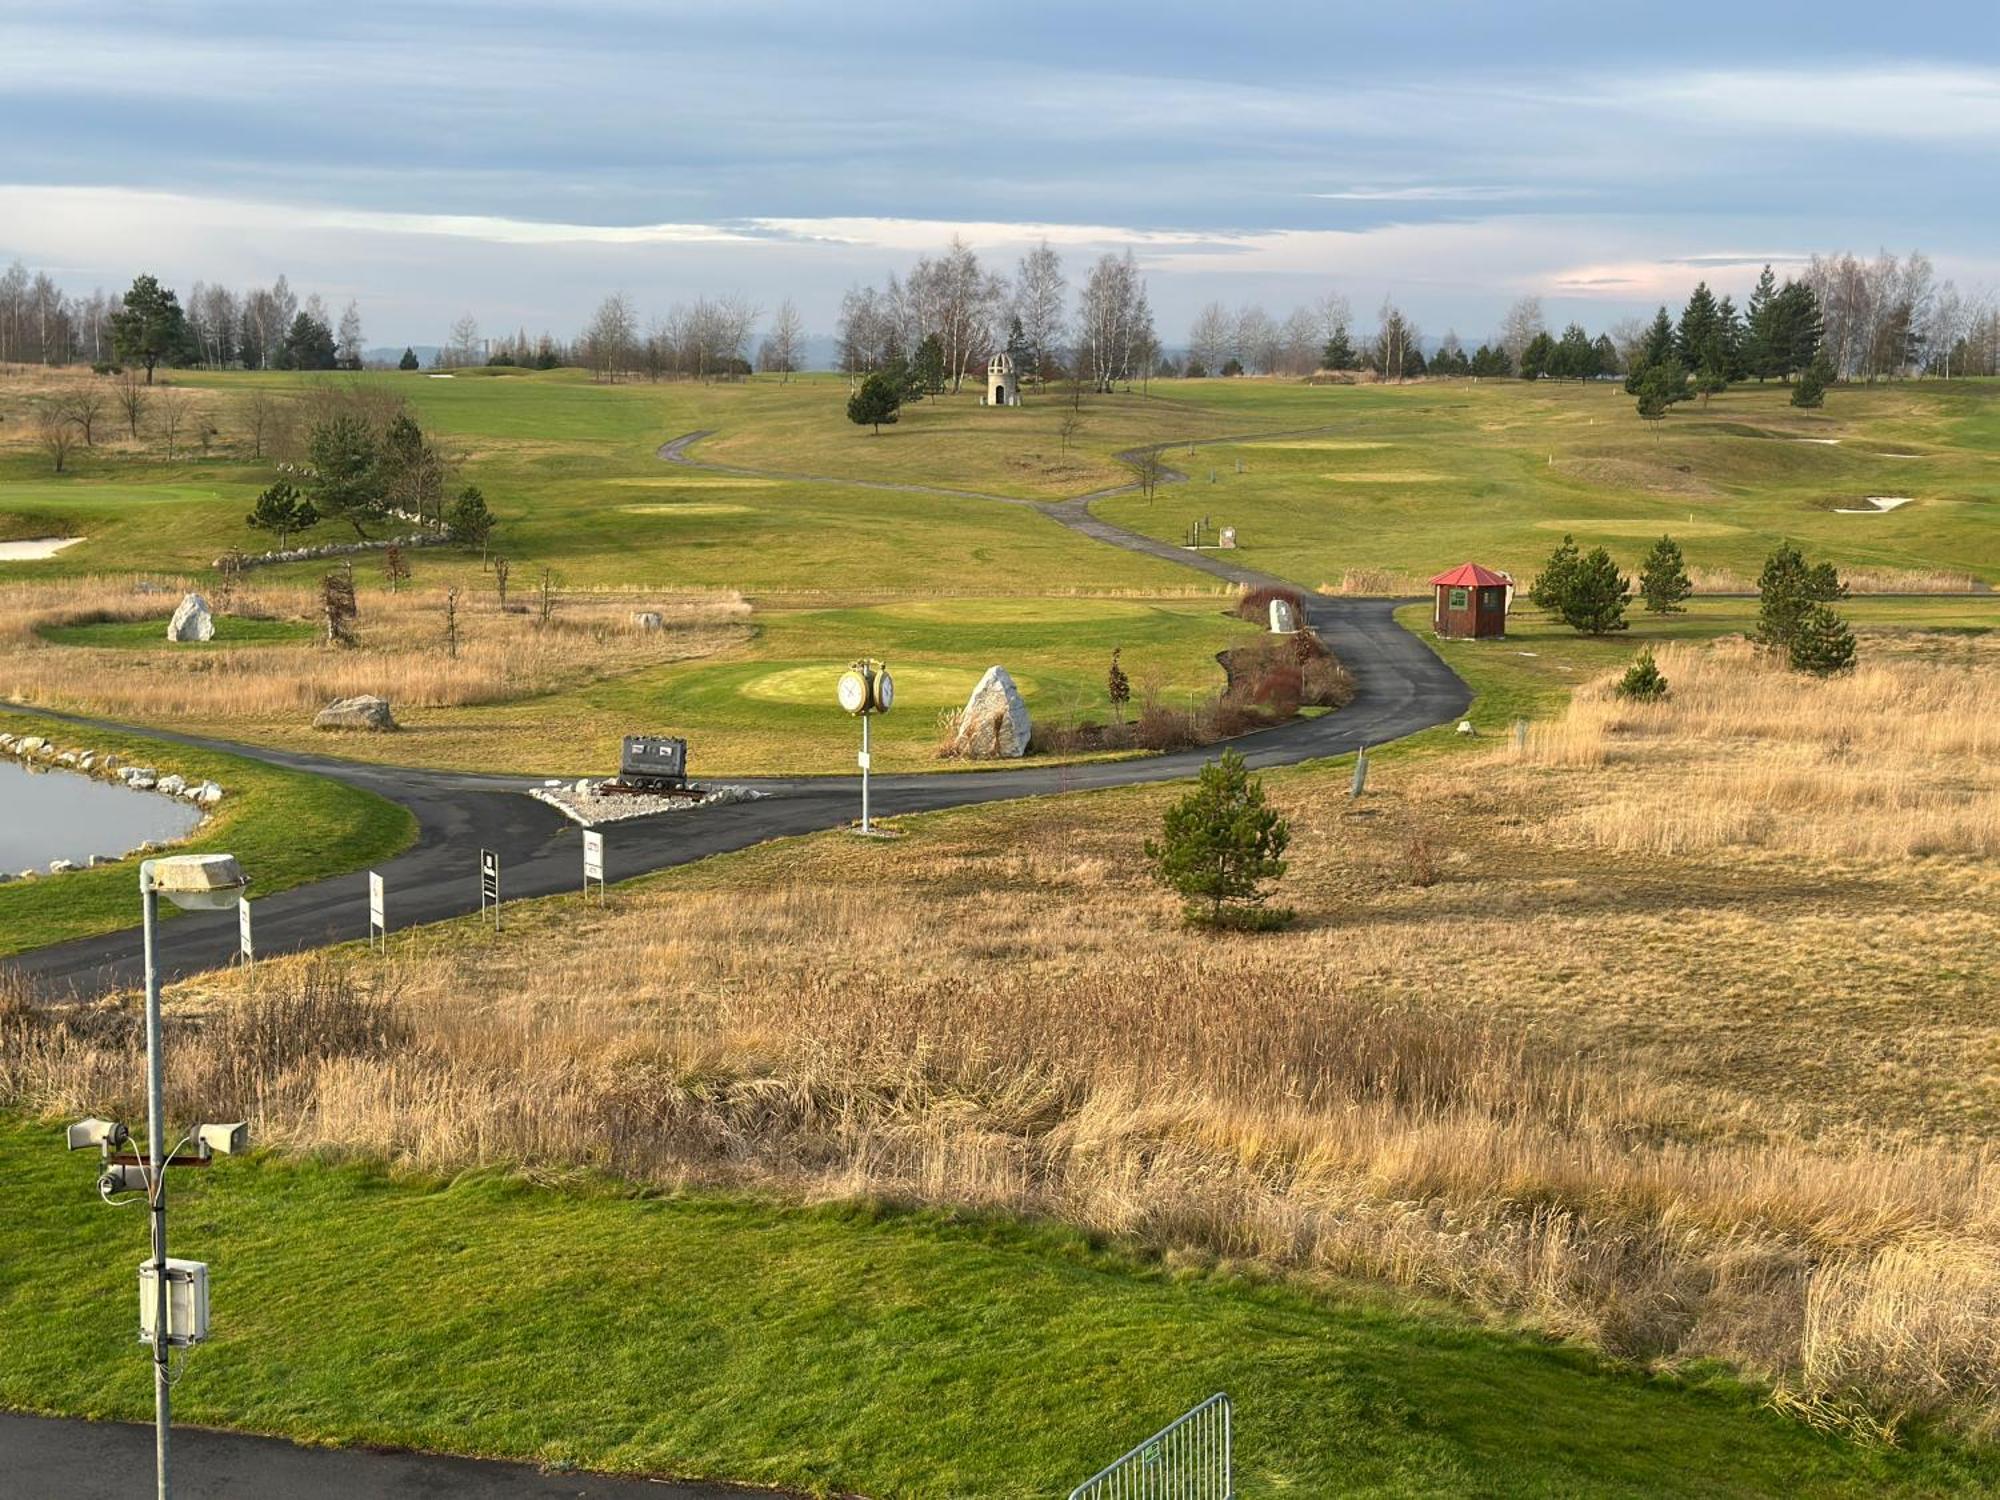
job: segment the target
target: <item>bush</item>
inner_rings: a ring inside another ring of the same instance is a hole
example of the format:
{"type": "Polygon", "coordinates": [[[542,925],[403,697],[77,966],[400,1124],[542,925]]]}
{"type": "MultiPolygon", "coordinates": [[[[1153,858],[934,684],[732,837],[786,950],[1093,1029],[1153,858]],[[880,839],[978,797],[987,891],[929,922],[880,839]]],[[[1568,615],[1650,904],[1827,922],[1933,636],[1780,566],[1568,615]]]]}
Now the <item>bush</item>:
{"type": "Polygon", "coordinates": [[[1618,697],[1634,701],[1649,702],[1664,700],[1669,694],[1669,684],[1658,667],[1652,651],[1648,648],[1642,651],[1628,667],[1615,688],[1618,697]]]}
{"type": "Polygon", "coordinates": [[[1195,789],[1165,813],[1160,840],[1147,842],[1144,850],[1158,880],[1183,898],[1185,918],[1191,926],[1262,928],[1280,923],[1289,916],[1257,911],[1266,898],[1265,886],[1285,874],[1284,852],[1290,840],[1286,819],[1266,804],[1262,781],[1250,776],[1241,754],[1228,751],[1202,769],[1195,789]]]}
{"type": "Polygon", "coordinates": [[[1853,669],[1856,657],[1856,643],[1852,631],[1835,611],[1823,603],[1815,603],[1807,609],[1798,621],[1787,647],[1788,663],[1794,670],[1822,677],[1837,675],[1853,669]]]}

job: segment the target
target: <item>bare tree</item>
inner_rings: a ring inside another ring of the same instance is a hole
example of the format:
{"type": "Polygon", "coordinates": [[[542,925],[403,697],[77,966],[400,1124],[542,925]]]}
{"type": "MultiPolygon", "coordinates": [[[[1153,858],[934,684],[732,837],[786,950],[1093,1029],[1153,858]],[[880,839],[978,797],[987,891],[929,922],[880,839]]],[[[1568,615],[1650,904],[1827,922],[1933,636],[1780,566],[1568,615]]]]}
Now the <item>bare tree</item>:
{"type": "Polygon", "coordinates": [[[363,331],[357,304],[350,299],[341,316],[337,334],[336,357],[341,367],[350,370],[361,370],[363,363],[363,331]]]}
{"type": "Polygon", "coordinates": [[[1140,494],[1149,504],[1153,501],[1166,470],[1159,448],[1148,447],[1138,451],[1127,462],[1134,475],[1140,494]]]}
{"type": "Polygon", "coordinates": [[[54,474],[61,474],[65,471],[68,458],[78,438],[78,428],[68,412],[57,405],[51,404],[39,408],[36,418],[36,441],[52,464],[54,474]]]}
{"type": "Polygon", "coordinates": [[[399,592],[400,584],[410,576],[411,571],[400,546],[395,544],[391,544],[384,549],[383,558],[384,575],[391,592],[399,592]]]}
{"type": "Polygon", "coordinates": [[[127,421],[129,437],[135,442],[138,438],[140,421],[152,394],[137,371],[127,369],[120,377],[114,391],[115,398],[127,421]]]}
{"type": "Polygon", "coordinates": [[[586,363],[596,380],[614,382],[629,367],[636,334],[636,316],[627,298],[621,293],[614,293],[603,300],[581,339],[580,348],[586,363]]]}
{"type": "Polygon", "coordinates": [[[1519,370],[1522,354],[1538,335],[1547,331],[1540,297],[1530,295],[1519,298],[1509,308],[1504,318],[1500,334],[1500,342],[1514,368],[1519,370]]]}
{"type": "Polygon", "coordinates": [[[253,456],[263,458],[267,441],[272,435],[278,423],[280,412],[280,401],[271,392],[260,387],[254,387],[245,393],[238,404],[238,412],[253,441],[253,456]]]}
{"type": "Polygon", "coordinates": [[[1246,304],[1237,311],[1236,320],[1235,345],[1238,358],[1250,371],[1266,375],[1274,370],[1279,360],[1280,336],[1278,327],[1261,306],[1246,304]]]}
{"type": "Polygon", "coordinates": [[[170,460],[175,457],[180,433],[188,417],[187,399],[183,392],[170,388],[156,391],[156,425],[167,446],[167,455],[170,460]]]}
{"type": "Polygon", "coordinates": [[[506,597],[510,566],[506,557],[496,554],[490,559],[495,577],[498,605],[503,611],[506,607],[506,597]]]}
{"type": "Polygon", "coordinates": [[[802,367],[804,356],[804,335],[802,319],[794,302],[788,297],[778,304],[771,326],[760,347],[757,364],[761,372],[779,374],[785,382],[802,367]]]}
{"type": "Polygon", "coordinates": [[[1201,366],[1204,374],[1217,375],[1224,364],[1235,352],[1236,320],[1220,302],[1210,302],[1197,314],[1189,334],[1189,357],[1201,366]]]}
{"type": "Polygon", "coordinates": [[[1038,387],[1046,380],[1055,351],[1062,342],[1067,298],[1067,284],[1059,255],[1045,239],[1020,260],[1013,290],[1011,313],[1020,322],[1023,339],[1029,351],[1032,376],[1038,387]]]}
{"type": "Polygon", "coordinates": [[[466,367],[483,363],[482,343],[477,320],[468,312],[459,318],[452,326],[449,345],[446,354],[447,362],[454,367],[466,367]]]}
{"type": "Polygon", "coordinates": [[[1110,392],[1118,382],[1130,379],[1135,351],[1152,343],[1152,320],[1144,283],[1130,249],[1122,257],[1107,253],[1093,267],[1080,300],[1078,331],[1081,355],[1087,359],[1091,381],[1099,392],[1110,392]]]}
{"type": "Polygon", "coordinates": [[[1401,382],[1404,378],[1411,351],[1417,347],[1420,334],[1416,326],[1390,300],[1385,299],[1379,311],[1379,328],[1373,352],[1375,367],[1381,379],[1401,382]]]}
{"type": "Polygon", "coordinates": [[[1290,313],[1278,331],[1279,354],[1277,368],[1287,376],[1308,376],[1318,368],[1325,341],[1319,335],[1320,320],[1313,310],[1301,307],[1290,313]]]}
{"type": "Polygon", "coordinates": [[[62,404],[62,409],[79,430],[86,446],[94,446],[94,426],[104,412],[106,399],[102,389],[87,383],[67,395],[62,404]]]}
{"type": "Polygon", "coordinates": [[[459,591],[456,585],[448,588],[446,595],[446,645],[448,658],[456,659],[458,653],[459,631],[457,615],[457,603],[459,591]]]}

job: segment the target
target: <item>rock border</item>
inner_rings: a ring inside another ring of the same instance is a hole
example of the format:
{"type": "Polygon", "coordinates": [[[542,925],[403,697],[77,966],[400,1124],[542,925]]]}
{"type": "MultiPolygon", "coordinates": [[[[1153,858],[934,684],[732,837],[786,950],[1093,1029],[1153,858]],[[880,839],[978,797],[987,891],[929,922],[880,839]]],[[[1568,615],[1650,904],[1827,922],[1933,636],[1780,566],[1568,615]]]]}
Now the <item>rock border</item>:
{"type": "MultiPolygon", "coordinates": [[[[236,566],[246,569],[270,565],[355,555],[384,550],[389,547],[416,548],[448,545],[454,540],[447,534],[423,532],[403,536],[284,549],[242,556],[233,560],[236,566]]],[[[226,555],[216,558],[209,566],[220,571],[233,561],[226,555]]]]}
{"type": "MultiPolygon", "coordinates": [[[[0,732],[0,753],[53,770],[64,770],[106,781],[117,781],[136,791],[150,791],[194,804],[206,816],[224,799],[224,788],[209,780],[191,780],[176,773],[162,773],[154,767],[126,764],[119,755],[91,748],[63,748],[43,735],[0,732]]],[[[164,841],[148,840],[120,855],[91,854],[85,867],[63,858],[51,861],[47,871],[0,872],[0,883],[117,863],[133,854],[150,854],[169,847],[164,841]]]]}
{"type": "Polygon", "coordinates": [[[659,814],[743,803],[768,797],[769,792],[738,786],[688,784],[695,796],[650,796],[642,794],[601,795],[597,790],[604,781],[585,778],[572,783],[550,782],[529,789],[528,795],[552,807],[584,828],[659,814]]]}

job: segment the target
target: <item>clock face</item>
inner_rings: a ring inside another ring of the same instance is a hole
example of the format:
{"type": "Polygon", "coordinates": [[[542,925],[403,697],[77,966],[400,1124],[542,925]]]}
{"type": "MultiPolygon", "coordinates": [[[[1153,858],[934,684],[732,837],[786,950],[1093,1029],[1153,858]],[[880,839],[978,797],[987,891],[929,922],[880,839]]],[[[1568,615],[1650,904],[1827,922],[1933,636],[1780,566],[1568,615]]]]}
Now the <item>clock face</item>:
{"type": "Polygon", "coordinates": [[[839,705],[850,714],[862,713],[868,706],[867,683],[860,673],[850,670],[840,677],[837,690],[839,705]]]}
{"type": "Polygon", "coordinates": [[[892,708],[894,693],[893,682],[889,673],[885,670],[877,674],[875,681],[875,689],[876,707],[878,711],[887,712],[892,708]]]}

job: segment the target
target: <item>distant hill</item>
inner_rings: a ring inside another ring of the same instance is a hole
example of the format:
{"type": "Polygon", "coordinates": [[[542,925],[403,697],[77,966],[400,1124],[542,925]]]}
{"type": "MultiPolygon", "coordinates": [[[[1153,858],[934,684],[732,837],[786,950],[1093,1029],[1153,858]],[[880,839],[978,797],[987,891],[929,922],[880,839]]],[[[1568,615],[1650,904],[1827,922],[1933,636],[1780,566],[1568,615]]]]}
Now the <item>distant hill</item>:
{"type": "MultiPolygon", "coordinates": [[[[395,368],[401,359],[405,346],[379,346],[366,349],[363,354],[364,364],[371,367],[380,366],[395,368]]],[[[413,350],[423,366],[428,369],[435,359],[440,346],[426,345],[413,345],[413,350]]]]}

